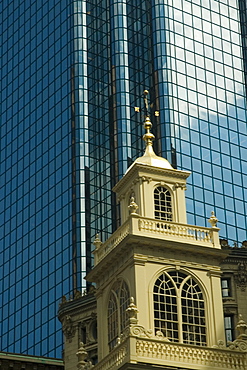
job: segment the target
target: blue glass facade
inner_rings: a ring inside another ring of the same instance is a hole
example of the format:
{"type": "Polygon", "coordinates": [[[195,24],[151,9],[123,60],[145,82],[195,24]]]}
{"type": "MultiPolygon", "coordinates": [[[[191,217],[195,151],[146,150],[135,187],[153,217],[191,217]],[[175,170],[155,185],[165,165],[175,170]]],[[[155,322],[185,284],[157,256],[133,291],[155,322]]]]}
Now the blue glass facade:
{"type": "Polygon", "coordinates": [[[0,234],[0,350],[5,351],[47,355],[61,357],[62,343],[60,324],[56,318],[58,302],[62,295],[71,291],[73,284],[72,262],[73,256],[72,198],[73,189],[72,178],[72,150],[71,51],[71,5],[69,1],[17,1],[2,1],[0,5],[1,21],[1,145],[1,186],[0,195],[1,203],[0,234]]]}
{"type": "Polygon", "coordinates": [[[160,116],[153,116],[153,131],[157,138],[155,144],[157,153],[166,157],[176,168],[193,171],[188,183],[187,198],[188,222],[206,226],[211,211],[215,210],[221,230],[221,237],[233,242],[246,240],[247,152],[245,62],[246,44],[242,40],[246,33],[245,6],[243,0],[134,0],[62,0],[48,1],[5,0],[0,3],[1,75],[1,102],[0,263],[0,350],[61,357],[62,341],[61,327],[56,317],[60,296],[85,287],[83,277],[91,265],[91,240],[98,231],[103,241],[118,225],[116,202],[111,190],[133,160],[143,152],[142,133],[142,113],[135,112],[134,107],[143,105],[142,94],[144,89],[150,89],[151,112],[160,111],[160,116]]]}

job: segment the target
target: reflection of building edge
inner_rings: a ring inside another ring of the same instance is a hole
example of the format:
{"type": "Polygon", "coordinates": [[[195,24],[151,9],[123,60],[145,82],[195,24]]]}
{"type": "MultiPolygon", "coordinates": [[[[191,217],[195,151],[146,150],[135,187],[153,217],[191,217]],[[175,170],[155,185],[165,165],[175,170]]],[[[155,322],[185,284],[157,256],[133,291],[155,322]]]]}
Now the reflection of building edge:
{"type": "MultiPolygon", "coordinates": [[[[59,317],[62,322],[66,339],[65,346],[65,369],[69,370],[75,367],[78,355],[78,369],[87,369],[93,366],[97,369],[114,369],[150,366],[156,365],[164,368],[209,369],[244,369],[247,364],[247,344],[245,332],[247,326],[242,318],[237,325],[241,335],[226,348],[225,339],[223,308],[221,296],[221,265],[229,253],[228,249],[221,249],[218,235],[217,220],[213,212],[209,220],[211,228],[188,225],[186,219],[185,197],[186,179],[190,173],[173,169],[168,161],[155,155],[152,148],[153,135],[150,133],[151,123],[147,116],[144,127],[148,130],[144,136],[146,143],[146,153],[134,162],[123,177],[114,188],[120,202],[122,224],[110,238],[103,244],[97,235],[94,245],[95,268],[87,275],[87,280],[96,284],[98,338],[92,337],[91,330],[96,311],[94,296],[88,295],[60,306],[59,317]],[[96,350],[98,357],[96,366],[96,350]]],[[[242,259],[236,266],[236,272],[227,270],[228,266],[224,261],[224,269],[228,274],[227,283],[232,284],[235,275],[236,288],[243,292],[243,286],[246,281],[246,266],[242,259]]],[[[229,288],[223,301],[226,314],[228,309],[235,309],[234,314],[246,314],[239,295],[239,302],[231,296],[229,288]],[[237,304],[241,305],[242,312],[238,312],[237,304]]],[[[229,256],[227,261],[233,262],[229,256]]]]}

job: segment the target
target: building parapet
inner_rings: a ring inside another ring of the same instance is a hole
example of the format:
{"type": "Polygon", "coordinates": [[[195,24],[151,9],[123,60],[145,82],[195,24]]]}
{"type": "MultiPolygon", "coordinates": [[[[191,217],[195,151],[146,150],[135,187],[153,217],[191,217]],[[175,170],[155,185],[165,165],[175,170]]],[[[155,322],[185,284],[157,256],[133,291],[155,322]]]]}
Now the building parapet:
{"type": "Polygon", "coordinates": [[[220,249],[219,236],[217,227],[208,228],[174,222],[164,221],[140,216],[136,214],[131,214],[124,224],[116,230],[113,234],[105,243],[101,243],[98,239],[94,243],[96,247],[94,252],[95,258],[95,265],[98,263],[123,240],[129,235],[133,235],[154,238],[181,243],[189,243],[193,245],[220,249]]]}

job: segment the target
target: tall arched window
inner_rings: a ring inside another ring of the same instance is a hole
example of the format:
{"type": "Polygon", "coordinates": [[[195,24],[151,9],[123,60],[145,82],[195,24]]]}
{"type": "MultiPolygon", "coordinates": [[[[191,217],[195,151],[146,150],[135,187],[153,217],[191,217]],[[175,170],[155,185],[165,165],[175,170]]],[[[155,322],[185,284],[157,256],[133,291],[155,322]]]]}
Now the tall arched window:
{"type": "Polygon", "coordinates": [[[154,193],[154,202],[155,214],[155,218],[158,219],[166,221],[171,221],[173,220],[172,213],[172,203],[171,194],[169,190],[163,186],[159,186],[155,188],[154,193]]]}
{"type": "Polygon", "coordinates": [[[108,341],[110,350],[116,346],[117,340],[120,336],[127,324],[127,320],[128,318],[126,310],[128,308],[130,301],[129,289],[125,281],[121,280],[116,283],[112,288],[109,299],[108,308],[108,341]]]}
{"type": "Polygon", "coordinates": [[[172,271],[168,272],[163,272],[156,281],[154,285],[153,295],[154,303],[154,321],[155,333],[161,331],[166,338],[173,342],[177,342],[194,345],[206,346],[206,333],[205,310],[203,295],[201,289],[195,280],[189,275],[187,275],[179,271],[172,271]]]}

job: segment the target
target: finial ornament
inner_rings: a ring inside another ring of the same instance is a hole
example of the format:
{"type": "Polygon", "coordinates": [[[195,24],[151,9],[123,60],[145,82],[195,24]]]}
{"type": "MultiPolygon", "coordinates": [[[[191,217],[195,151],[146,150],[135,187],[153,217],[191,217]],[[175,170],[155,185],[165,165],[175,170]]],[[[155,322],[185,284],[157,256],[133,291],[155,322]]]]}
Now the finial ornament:
{"type": "Polygon", "coordinates": [[[137,319],[137,313],[139,312],[137,308],[137,307],[134,302],[134,298],[132,297],[130,297],[130,303],[127,309],[126,310],[127,313],[129,317],[129,323],[132,324],[137,324],[138,320],[137,319]]]}
{"type": "Polygon", "coordinates": [[[247,326],[246,322],[244,321],[242,316],[243,315],[239,314],[239,320],[236,327],[240,333],[240,335],[236,338],[238,339],[247,340],[247,336],[246,332],[247,326]]]}
{"type": "Polygon", "coordinates": [[[76,354],[78,358],[78,361],[77,366],[78,370],[88,370],[92,368],[93,366],[90,360],[86,361],[85,361],[88,356],[88,352],[85,349],[84,343],[80,341],[79,348],[76,354]]]}
{"type": "Polygon", "coordinates": [[[97,251],[102,244],[101,240],[99,238],[99,234],[96,234],[95,239],[93,243],[95,247],[95,251],[96,249],[97,251]]]}
{"type": "Polygon", "coordinates": [[[218,220],[215,215],[213,210],[211,213],[211,216],[208,221],[211,225],[212,228],[216,227],[217,225],[218,220]]]}
{"type": "Polygon", "coordinates": [[[76,354],[78,358],[79,362],[78,360],[79,363],[83,362],[84,364],[84,361],[86,358],[88,354],[86,350],[85,349],[84,343],[82,342],[81,341],[78,349],[78,350],[76,354]]]}
{"type": "Polygon", "coordinates": [[[136,214],[136,210],[138,209],[138,206],[135,202],[135,201],[134,197],[131,197],[129,206],[128,207],[128,208],[130,212],[130,214],[136,214]]]}

